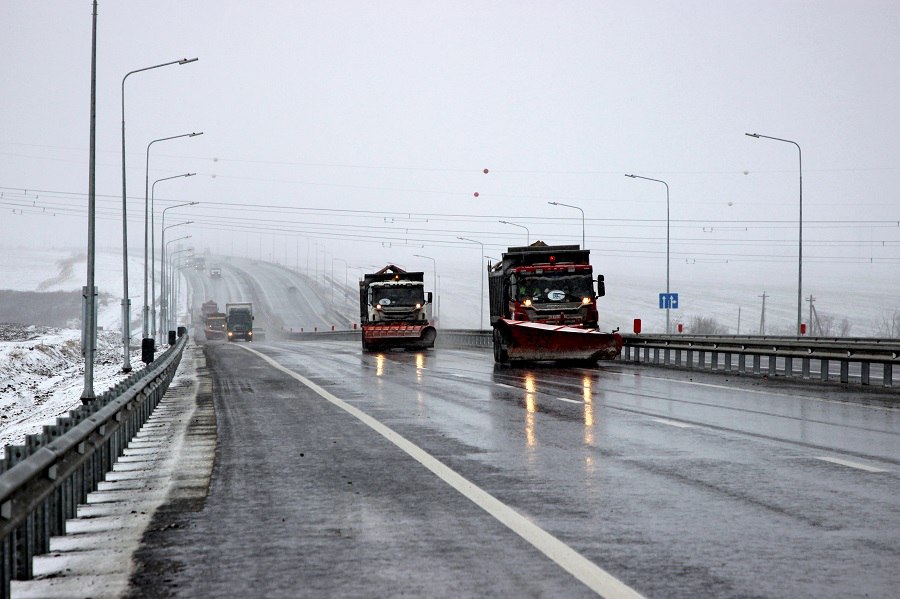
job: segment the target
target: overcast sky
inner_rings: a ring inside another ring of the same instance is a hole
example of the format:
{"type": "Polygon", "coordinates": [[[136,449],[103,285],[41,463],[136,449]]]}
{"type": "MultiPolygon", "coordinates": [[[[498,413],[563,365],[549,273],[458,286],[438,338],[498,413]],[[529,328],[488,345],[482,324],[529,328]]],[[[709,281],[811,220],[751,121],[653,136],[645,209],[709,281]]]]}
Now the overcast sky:
{"type": "MultiPolygon", "coordinates": [[[[126,154],[130,252],[143,252],[144,183],[193,171],[197,176],[163,181],[155,186],[156,225],[165,206],[196,200],[200,205],[167,211],[166,225],[189,219],[197,222],[168,232],[191,235],[195,248],[299,263],[360,272],[390,262],[427,271],[435,258],[443,277],[478,275],[479,246],[456,237],[481,241],[486,255],[497,257],[505,247],[539,239],[552,243],[581,243],[583,209],[586,243],[600,272],[665,279],[667,189],[660,183],[624,177],[625,172],[667,181],[670,190],[672,290],[683,280],[760,280],[760,293],[773,278],[789,286],[797,277],[799,162],[795,145],[744,136],[746,131],[793,140],[803,148],[804,286],[885,284],[900,274],[900,68],[900,4],[894,1],[786,2],[265,2],[132,0],[99,4],[97,134],[98,246],[121,252],[121,78],[130,71],[187,57],[200,60],[129,75],[125,87],[126,154]],[[153,140],[197,131],[203,136],[153,143],[147,172],[147,146],[153,140]]],[[[86,248],[90,78],[91,1],[5,0],[0,6],[0,86],[0,245],[86,248]]]]}

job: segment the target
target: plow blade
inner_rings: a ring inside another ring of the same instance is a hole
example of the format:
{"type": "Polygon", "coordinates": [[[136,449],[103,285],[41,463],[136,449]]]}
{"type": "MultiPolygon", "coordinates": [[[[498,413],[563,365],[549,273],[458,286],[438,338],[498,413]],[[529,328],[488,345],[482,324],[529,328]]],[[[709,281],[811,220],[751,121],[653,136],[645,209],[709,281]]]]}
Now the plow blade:
{"type": "Polygon", "coordinates": [[[500,361],[515,360],[527,361],[558,360],[584,361],[611,360],[617,358],[621,351],[623,344],[623,337],[618,332],[608,333],[593,329],[587,329],[569,326],[553,325],[505,319],[500,319],[494,325],[503,347],[500,361]]]}
{"type": "Polygon", "coordinates": [[[386,323],[384,324],[367,324],[362,326],[362,341],[364,349],[380,349],[396,347],[401,348],[424,349],[433,347],[437,332],[433,326],[425,324],[386,323]]]}

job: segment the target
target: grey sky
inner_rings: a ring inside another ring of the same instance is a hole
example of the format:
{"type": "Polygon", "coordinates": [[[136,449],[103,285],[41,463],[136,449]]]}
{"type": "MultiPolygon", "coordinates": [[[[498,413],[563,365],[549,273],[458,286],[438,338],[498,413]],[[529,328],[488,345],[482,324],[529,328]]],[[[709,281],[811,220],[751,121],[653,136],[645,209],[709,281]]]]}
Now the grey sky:
{"type": "MultiPolygon", "coordinates": [[[[448,279],[476,268],[479,250],[455,237],[478,239],[491,257],[525,240],[525,230],[496,222],[500,218],[528,226],[532,241],[581,243],[580,212],[546,202],[576,204],[586,212],[586,237],[601,272],[661,277],[665,269],[665,188],[622,176],[630,172],[667,181],[671,189],[672,281],[707,278],[713,282],[774,278],[789,286],[796,278],[797,150],[790,144],[745,137],[746,131],[795,140],[803,149],[805,275],[811,288],[841,279],[857,286],[894,279],[900,270],[900,123],[895,102],[900,95],[900,6],[895,2],[233,2],[229,1],[155,2],[99,3],[97,194],[102,217],[98,245],[121,249],[120,85],[126,72],[184,57],[200,57],[197,63],[162,68],[128,77],[125,96],[131,252],[141,247],[146,147],[154,139],[203,130],[204,136],[157,143],[151,148],[150,181],[190,171],[199,175],[157,184],[157,212],[173,203],[196,200],[201,206],[169,212],[167,224],[191,218],[195,247],[305,263],[320,262],[359,269],[391,262],[428,269],[420,254],[436,257],[448,279]]],[[[91,2],[87,1],[6,1],[1,5],[0,246],[85,247],[88,142],[91,2]]]]}

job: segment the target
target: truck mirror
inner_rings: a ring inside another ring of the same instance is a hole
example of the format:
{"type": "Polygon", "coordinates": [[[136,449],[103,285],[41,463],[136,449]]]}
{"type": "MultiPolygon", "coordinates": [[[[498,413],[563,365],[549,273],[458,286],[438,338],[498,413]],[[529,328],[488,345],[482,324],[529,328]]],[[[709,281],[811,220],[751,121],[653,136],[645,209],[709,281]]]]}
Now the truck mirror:
{"type": "Polygon", "coordinates": [[[604,275],[600,274],[597,278],[597,297],[601,297],[605,296],[605,282],[604,275]]]}
{"type": "Polygon", "coordinates": [[[433,303],[433,293],[431,292],[427,292],[426,296],[426,300],[429,304],[433,303]]]}

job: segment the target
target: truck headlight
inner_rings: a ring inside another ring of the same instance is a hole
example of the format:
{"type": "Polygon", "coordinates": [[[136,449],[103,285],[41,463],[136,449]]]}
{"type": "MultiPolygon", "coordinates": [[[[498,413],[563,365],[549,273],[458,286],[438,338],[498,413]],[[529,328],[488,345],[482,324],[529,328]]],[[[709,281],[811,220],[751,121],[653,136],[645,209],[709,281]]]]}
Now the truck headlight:
{"type": "Polygon", "coordinates": [[[416,309],[420,309],[422,306],[422,304],[421,303],[417,303],[415,306],[416,309]]]}
{"type": "Polygon", "coordinates": [[[531,307],[532,305],[532,301],[530,298],[524,300],[524,306],[527,307],[531,307]]]}
{"type": "Polygon", "coordinates": [[[581,303],[584,305],[588,305],[592,303],[592,299],[589,297],[583,297],[581,303]]]}

